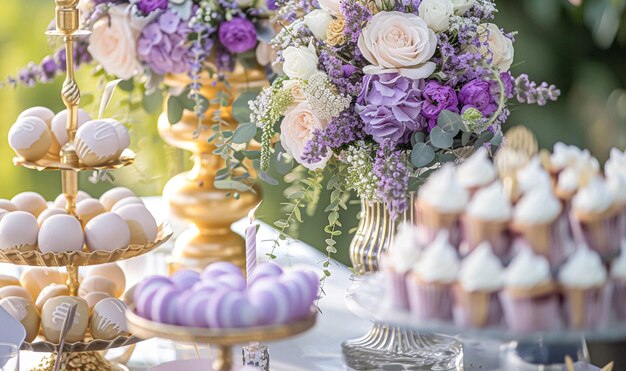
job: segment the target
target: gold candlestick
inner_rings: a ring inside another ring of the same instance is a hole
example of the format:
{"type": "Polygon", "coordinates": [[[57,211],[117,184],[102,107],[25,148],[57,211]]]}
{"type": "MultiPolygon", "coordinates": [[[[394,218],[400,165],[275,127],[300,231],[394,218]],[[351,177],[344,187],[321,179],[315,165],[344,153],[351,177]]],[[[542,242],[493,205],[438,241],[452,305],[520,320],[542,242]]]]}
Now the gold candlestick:
{"type": "MultiPolygon", "coordinates": [[[[224,167],[224,160],[212,152],[216,149],[215,143],[208,143],[213,131],[209,129],[213,124],[212,118],[218,109],[221,117],[230,126],[224,130],[235,130],[238,124],[232,113],[232,102],[244,89],[259,89],[268,83],[263,68],[247,69],[238,63],[235,70],[227,76],[228,85],[207,75],[203,76],[201,94],[212,102],[217,101],[219,91],[228,91],[231,98],[225,108],[213,103],[209,106],[203,123],[207,128],[198,132],[199,127],[197,118],[192,111],[185,111],[180,122],[172,125],[168,121],[167,114],[163,113],[159,119],[158,129],[161,136],[168,144],[191,152],[194,165],[191,170],[175,176],[166,184],[163,194],[169,205],[171,213],[177,217],[191,223],[191,227],[182,233],[177,239],[170,268],[171,272],[182,268],[201,269],[214,261],[228,261],[239,266],[245,271],[245,241],[230,229],[231,224],[247,215],[248,211],[259,203],[259,190],[240,192],[239,200],[227,194],[235,191],[214,188],[215,177],[218,170],[224,167]]],[[[186,76],[177,75],[166,78],[166,85],[184,87],[190,82],[186,76]]]]}

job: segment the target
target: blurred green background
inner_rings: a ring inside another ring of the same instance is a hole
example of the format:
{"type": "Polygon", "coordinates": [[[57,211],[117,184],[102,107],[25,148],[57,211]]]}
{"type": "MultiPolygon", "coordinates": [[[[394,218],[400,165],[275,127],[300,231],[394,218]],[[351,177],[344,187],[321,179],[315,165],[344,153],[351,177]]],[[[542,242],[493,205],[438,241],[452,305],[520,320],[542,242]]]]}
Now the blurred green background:
{"type": "MultiPolygon", "coordinates": [[[[626,148],[626,34],[624,6],[626,0],[602,0],[584,1],[579,8],[564,0],[500,0],[496,22],[509,30],[517,30],[514,74],[528,73],[532,79],[556,84],[562,91],[562,99],[545,107],[514,105],[508,125],[526,125],[534,131],[543,147],[550,147],[558,140],[588,148],[603,161],[612,146],[626,148]]],[[[115,173],[115,183],[128,186],[143,195],[159,195],[168,178],[186,168],[188,155],[166,146],[156,132],[157,115],[150,116],[139,112],[130,115],[128,101],[140,98],[118,90],[110,114],[131,122],[132,147],[138,154],[136,165],[115,173]]],[[[61,191],[59,173],[41,173],[11,166],[13,154],[5,139],[10,126],[21,111],[35,105],[45,105],[57,111],[63,108],[59,95],[61,78],[51,84],[28,88],[2,88],[0,92],[0,198],[10,198],[21,191],[35,190],[51,200],[61,191]]],[[[52,50],[43,34],[54,13],[54,0],[2,1],[0,16],[0,76],[15,75],[20,67],[32,60],[39,61],[52,50]]],[[[325,216],[321,207],[314,215],[306,218],[299,232],[300,238],[316,247],[323,248],[325,216]]],[[[262,219],[270,223],[279,218],[281,194],[276,188],[264,187],[265,200],[259,213],[262,219]]],[[[338,260],[346,262],[350,236],[347,232],[357,224],[358,203],[354,203],[341,216],[345,234],[340,238],[338,260]]],[[[84,108],[92,113],[96,112],[100,93],[99,80],[91,75],[88,67],[79,72],[79,82],[84,94],[93,94],[96,99],[84,108]]],[[[80,187],[96,197],[113,185],[107,183],[91,184],[84,173],[80,187]]],[[[328,195],[321,194],[321,205],[325,205],[328,195]]]]}

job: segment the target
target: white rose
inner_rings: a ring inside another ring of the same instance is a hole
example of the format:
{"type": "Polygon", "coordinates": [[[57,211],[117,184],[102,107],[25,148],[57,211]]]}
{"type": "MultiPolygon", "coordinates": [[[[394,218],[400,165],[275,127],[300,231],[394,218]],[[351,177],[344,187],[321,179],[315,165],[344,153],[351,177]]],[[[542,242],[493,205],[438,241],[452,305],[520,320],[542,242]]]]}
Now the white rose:
{"type": "Polygon", "coordinates": [[[418,9],[419,16],[427,23],[429,28],[438,33],[446,31],[449,27],[450,22],[450,18],[453,14],[454,10],[451,0],[423,0],[418,9]]]}
{"type": "Polygon", "coordinates": [[[79,0],[77,7],[81,13],[82,14],[88,13],[92,11],[95,7],[95,3],[91,0],[79,0]]]}
{"type": "Polygon", "coordinates": [[[299,47],[289,46],[283,52],[284,61],[283,70],[288,77],[306,80],[317,70],[318,58],[315,49],[311,43],[307,48],[303,46],[299,47]]]}
{"type": "Polygon", "coordinates": [[[296,79],[291,79],[283,82],[283,89],[290,91],[294,99],[295,105],[306,101],[306,96],[302,88],[301,81],[296,79]]]}
{"type": "Polygon", "coordinates": [[[307,168],[311,170],[315,170],[324,167],[331,155],[331,151],[328,150],[327,156],[316,163],[310,164],[302,159],[305,147],[308,141],[312,139],[315,131],[327,128],[328,122],[317,118],[310,108],[309,104],[305,101],[300,103],[287,112],[281,123],[280,131],[281,133],[281,143],[284,149],[300,163],[307,168]]]}
{"type": "Polygon", "coordinates": [[[309,28],[315,37],[319,40],[326,40],[328,28],[333,19],[331,15],[326,11],[322,9],[316,9],[309,13],[304,16],[304,21],[305,25],[309,28]]]}
{"type": "Polygon", "coordinates": [[[393,12],[380,12],[374,15],[363,29],[358,41],[358,46],[363,56],[372,64],[363,68],[366,74],[396,73],[414,79],[422,79],[428,77],[434,72],[436,65],[430,60],[436,50],[437,39],[435,34],[421,18],[413,14],[391,11],[393,12]]]}
{"type": "Polygon", "coordinates": [[[479,25],[478,32],[480,36],[479,39],[482,45],[479,49],[474,46],[469,46],[468,49],[472,51],[479,52],[483,55],[490,57],[492,60],[492,65],[496,67],[501,71],[504,72],[509,70],[513,61],[514,55],[514,50],[512,40],[505,36],[497,25],[490,23],[479,25]]]}
{"type": "Polygon", "coordinates": [[[340,5],[340,0],[319,0],[318,2],[320,7],[332,15],[338,18],[341,14],[340,5]]]}
{"type": "Polygon", "coordinates": [[[458,15],[463,15],[474,5],[475,1],[476,0],[451,0],[453,5],[455,14],[458,15]]]}
{"type": "Polygon", "coordinates": [[[107,73],[122,79],[129,79],[142,68],[137,56],[136,46],[139,35],[139,31],[131,25],[129,6],[125,5],[118,5],[109,9],[108,14],[97,21],[93,26],[89,41],[88,51],[95,60],[100,63],[107,73]]]}

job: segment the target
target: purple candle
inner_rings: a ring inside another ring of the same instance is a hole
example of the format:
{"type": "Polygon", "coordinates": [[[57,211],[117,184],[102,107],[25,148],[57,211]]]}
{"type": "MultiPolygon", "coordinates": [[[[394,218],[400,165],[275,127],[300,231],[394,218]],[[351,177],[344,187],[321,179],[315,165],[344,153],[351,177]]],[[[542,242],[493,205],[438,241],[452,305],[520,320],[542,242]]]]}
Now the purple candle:
{"type": "Polygon", "coordinates": [[[256,207],[251,210],[248,215],[250,222],[249,226],[246,229],[246,274],[248,279],[256,267],[257,262],[256,249],[256,242],[257,226],[258,225],[254,224],[255,218],[255,213],[260,205],[260,202],[256,207]]]}

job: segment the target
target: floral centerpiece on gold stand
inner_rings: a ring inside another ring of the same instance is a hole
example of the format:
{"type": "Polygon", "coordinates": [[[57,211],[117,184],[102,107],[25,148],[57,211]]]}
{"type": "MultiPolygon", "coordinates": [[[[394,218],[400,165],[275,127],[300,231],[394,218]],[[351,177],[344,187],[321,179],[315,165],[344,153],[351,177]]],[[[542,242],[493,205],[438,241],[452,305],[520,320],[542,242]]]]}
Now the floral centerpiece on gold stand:
{"type": "MultiPolygon", "coordinates": [[[[159,124],[159,132],[168,144],[193,152],[194,168],[172,179],[165,189],[164,195],[170,204],[172,214],[193,224],[177,243],[174,268],[184,267],[201,268],[214,260],[228,260],[243,266],[245,255],[243,240],[230,231],[230,224],[244,216],[259,198],[249,179],[254,172],[252,163],[235,156],[232,149],[245,147],[249,137],[233,134],[239,126],[232,111],[232,104],[243,91],[257,91],[267,84],[266,69],[260,64],[267,64],[272,57],[268,43],[274,32],[268,20],[275,3],[262,0],[80,0],[81,28],[92,32],[89,37],[77,39],[74,58],[77,65],[96,62],[95,74],[103,79],[121,79],[120,87],[125,90],[138,89],[141,94],[141,102],[132,103],[137,107],[157,109],[163,105],[164,111],[159,124]]],[[[39,63],[31,63],[8,82],[29,85],[51,81],[64,71],[65,53],[62,46],[57,53],[46,57],[39,63]]]]}
{"type": "MultiPolygon", "coordinates": [[[[461,160],[475,148],[497,149],[503,140],[502,129],[514,102],[543,105],[559,96],[556,86],[531,82],[526,74],[514,76],[511,69],[513,63],[515,34],[505,31],[492,22],[497,8],[492,0],[318,0],[277,0],[278,12],[284,28],[271,40],[286,76],[277,79],[250,104],[251,119],[262,133],[260,164],[262,169],[273,167],[283,171],[288,158],[307,169],[296,167],[289,179],[299,179],[299,187],[288,196],[286,216],[275,223],[281,233],[275,244],[286,238],[288,229],[302,220],[300,211],[307,203],[315,202],[320,188],[324,187],[331,191],[326,209],[328,216],[326,247],[328,258],[323,264],[327,278],[332,254],[337,251],[335,237],[342,233],[339,214],[353,190],[362,200],[363,216],[351,247],[352,264],[361,273],[378,269],[378,256],[389,248],[397,221],[415,217],[411,195],[430,173],[442,163],[461,160]],[[274,146],[273,140],[278,135],[281,141],[274,146]]],[[[391,362],[418,365],[421,358],[425,367],[439,349],[435,338],[377,325],[365,338],[344,344],[346,359],[351,367],[372,369],[391,362]]]]}

